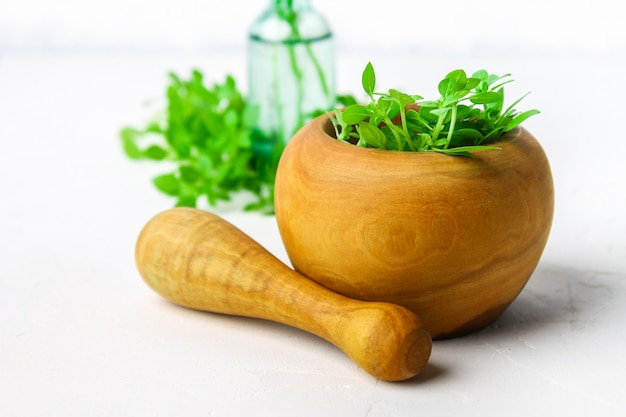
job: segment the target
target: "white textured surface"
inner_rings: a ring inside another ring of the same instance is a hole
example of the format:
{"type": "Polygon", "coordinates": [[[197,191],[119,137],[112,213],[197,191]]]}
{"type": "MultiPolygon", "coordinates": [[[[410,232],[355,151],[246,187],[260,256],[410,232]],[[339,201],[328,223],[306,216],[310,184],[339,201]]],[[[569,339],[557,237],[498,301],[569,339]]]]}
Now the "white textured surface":
{"type": "MultiPolygon", "coordinates": [[[[625,54],[465,56],[396,55],[373,51],[366,56],[346,53],[340,56],[339,86],[346,91],[357,92],[359,72],[367,59],[374,62],[383,87],[399,86],[419,93],[453,67],[512,72],[519,92],[533,91],[522,107],[538,107],[543,111],[526,125],[544,145],[553,166],[557,200],[554,228],[540,266],[519,298],[498,322],[481,332],[467,337],[435,343],[430,364],[421,376],[404,383],[385,383],[369,377],[333,346],[315,337],[274,323],[200,313],[179,308],[159,299],[139,278],[133,260],[134,241],[141,227],[154,214],[172,203],[151,187],[150,177],[164,168],[128,161],[120,151],[117,131],[123,124],[140,124],[150,112],[141,107],[145,99],[161,96],[170,68],[185,74],[196,65],[218,80],[227,71],[242,77],[243,59],[237,52],[230,55],[19,54],[0,54],[0,381],[0,416],[299,416],[520,415],[623,415],[626,406],[623,390],[626,299],[626,170],[623,163],[624,145],[622,100],[626,92],[621,75],[626,73],[625,54]]],[[[223,208],[217,211],[286,261],[274,219],[223,208]]]]}

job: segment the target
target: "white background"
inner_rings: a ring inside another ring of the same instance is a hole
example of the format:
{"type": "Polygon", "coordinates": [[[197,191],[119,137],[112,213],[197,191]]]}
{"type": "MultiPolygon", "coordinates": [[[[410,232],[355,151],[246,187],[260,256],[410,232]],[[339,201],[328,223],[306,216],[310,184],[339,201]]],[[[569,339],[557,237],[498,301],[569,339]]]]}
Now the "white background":
{"type": "MultiPolygon", "coordinates": [[[[574,53],[580,50],[619,51],[626,47],[626,34],[619,2],[612,0],[583,1],[579,0],[529,0],[522,2],[487,0],[468,1],[348,0],[316,0],[311,3],[326,15],[334,30],[341,47],[363,49],[385,47],[420,49],[442,49],[460,51],[506,49],[560,50],[574,53]]],[[[2,0],[0,4],[0,48],[12,50],[30,49],[77,50],[147,50],[210,48],[244,48],[246,27],[270,2],[266,0],[246,1],[186,0],[166,1],[124,0],[97,1],[89,0],[22,0],[18,1],[2,0]]]]}
{"type": "MultiPolygon", "coordinates": [[[[358,92],[361,69],[369,59],[375,64],[381,87],[402,88],[427,95],[448,69],[461,68],[513,73],[511,96],[533,92],[520,106],[538,108],[543,112],[524,124],[542,143],[551,162],[556,188],[556,209],[552,233],[540,265],[524,291],[503,317],[482,333],[434,344],[430,365],[418,378],[403,384],[381,383],[364,373],[335,348],[316,337],[272,323],[192,312],[164,302],[142,283],[134,267],[133,248],[138,231],[150,217],[173,203],[153,189],[149,179],[165,167],[128,161],[120,150],[118,133],[122,125],[141,125],[153,112],[143,103],[162,98],[170,69],[185,75],[195,66],[217,81],[229,71],[245,86],[245,42],[247,25],[266,6],[266,1],[62,1],[0,1],[0,416],[317,416],[502,415],[623,415],[626,408],[623,392],[626,295],[626,170],[624,162],[623,98],[626,94],[626,36],[619,1],[540,1],[312,1],[333,26],[338,47],[337,74],[339,92],[358,92]]],[[[241,212],[236,204],[221,206],[216,211],[261,242],[282,260],[287,262],[273,218],[241,212]]]]}

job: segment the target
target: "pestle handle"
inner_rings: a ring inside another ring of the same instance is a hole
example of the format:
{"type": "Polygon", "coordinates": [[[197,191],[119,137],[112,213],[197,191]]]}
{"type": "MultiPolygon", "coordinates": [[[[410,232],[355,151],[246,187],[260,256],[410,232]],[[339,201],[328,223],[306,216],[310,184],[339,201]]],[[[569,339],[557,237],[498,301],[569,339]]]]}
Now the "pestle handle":
{"type": "Polygon", "coordinates": [[[174,208],[158,214],[147,223],[139,235],[136,247],[136,261],[139,272],[148,285],[159,294],[172,302],[189,308],[218,313],[266,319],[295,327],[321,337],[338,347],[365,371],[378,378],[391,381],[405,380],[419,373],[425,366],[430,356],[432,344],[430,333],[423,327],[414,313],[403,307],[389,303],[357,301],[335,293],[302,276],[287,266],[247,235],[223,219],[206,211],[188,208],[174,208]]]}

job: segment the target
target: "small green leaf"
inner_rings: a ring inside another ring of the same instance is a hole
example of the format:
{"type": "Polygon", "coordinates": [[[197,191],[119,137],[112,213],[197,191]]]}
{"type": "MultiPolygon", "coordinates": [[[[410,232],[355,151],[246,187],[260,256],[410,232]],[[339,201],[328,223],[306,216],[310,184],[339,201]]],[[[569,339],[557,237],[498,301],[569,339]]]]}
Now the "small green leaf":
{"type": "Polygon", "coordinates": [[[179,123],[185,123],[183,122],[176,122],[175,126],[171,126],[166,133],[166,137],[169,143],[177,155],[182,158],[185,158],[189,156],[191,148],[191,142],[189,133],[185,127],[179,125],[179,123]]]}
{"type": "Polygon", "coordinates": [[[198,172],[196,168],[190,165],[180,165],[179,170],[181,181],[188,183],[193,183],[197,181],[200,177],[200,173],[198,172]]]}
{"type": "Polygon", "coordinates": [[[484,92],[478,93],[469,97],[470,101],[475,104],[487,104],[500,102],[503,100],[503,96],[501,93],[492,91],[488,91],[484,92]]]}
{"type": "Polygon", "coordinates": [[[429,149],[432,145],[432,138],[429,134],[425,133],[420,133],[415,137],[416,147],[419,151],[425,151],[429,149]]]}
{"type": "Polygon", "coordinates": [[[481,81],[487,81],[489,75],[487,71],[483,69],[479,70],[477,70],[477,71],[473,73],[472,78],[475,78],[480,80],[481,81]]]}
{"type": "Polygon", "coordinates": [[[430,108],[438,108],[439,106],[439,101],[423,100],[419,102],[419,105],[421,109],[430,108]]]}
{"type": "MultiPolygon", "coordinates": [[[[387,96],[383,96],[381,97],[380,97],[375,107],[375,110],[378,110],[381,114],[385,115],[389,115],[389,114],[391,110],[392,106],[395,102],[387,96]]],[[[394,117],[392,116],[390,115],[390,117],[394,117]]]]}
{"type": "Polygon", "coordinates": [[[529,92],[519,98],[509,105],[502,115],[504,116],[508,116],[513,114],[515,111],[514,107],[518,104],[526,97],[531,93],[529,92]]]}
{"type": "Polygon", "coordinates": [[[395,89],[389,89],[389,92],[390,96],[394,98],[399,103],[402,108],[406,107],[406,106],[415,102],[415,99],[411,96],[395,89]]]}
{"type": "Polygon", "coordinates": [[[391,150],[399,150],[398,148],[398,144],[395,136],[392,130],[389,126],[385,125],[379,129],[382,131],[385,136],[385,143],[386,145],[384,149],[391,150]]]}
{"type": "Polygon", "coordinates": [[[122,146],[123,150],[128,157],[132,159],[141,159],[142,153],[136,143],[136,139],[139,133],[136,129],[130,128],[123,128],[120,133],[120,137],[122,142],[122,146]]]}
{"type": "Polygon", "coordinates": [[[435,140],[433,144],[432,143],[433,149],[444,149],[447,143],[447,139],[445,138],[440,138],[436,140],[435,140]]]}
{"type": "Polygon", "coordinates": [[[410,129],[416,132],[432,131],[432,126],[422,117],[420,113],[419,113],[413,109],[411,109],[406,112],[406,119],[410,129]]]}
{"type": "Polygon", "coordinates": [[[470,90],[460,90],[456,92],[449,95],[449,96],[445,97],[441,103],[442,107],[446,107],[455,105],[465,96],[466,96],[469,91],[470,90]]]}
{"type": "Polygon", "coordinates": [[[421,118],[426,122],[424,123],[432,124],[434,128],[434,123],[436,123],[438,119],[437,115],[432,113],[433,110],[437,110],[437,108],[435,107],[426,107],[422,106],[419,110],[419,114],[421,118]]]}
{"type": "Polygon", "coordinates": [[[482,145],[480,146],[466,146],[451,148],[443,149],[439,149],[433,148],[432,151],[443,153],[448,155],[461,156],[472,157],[476,157],[470,152],[474,151],[485,150],[502,150],[499,147],[482,145]]]}
{"type": "Polygon", "coordinates": [[[516,127],[526,120],[530,117],[532,116],[540,113],[537,109],[532,109],[524,112],[516,116],[505,126],[504,131],[509,131],[516,127]]]}
{"type": "Polygon", "coordinates": [[[376,81],[375,71],[371,62],[368,62],[362,74],[362,86],[365,92],[371,97],[374,92],[376,81]]]}
{"type": "Polygon", "coordinates": [[[142,153],[146,158],[157,161],[164,160],[167,155],[167,151],[163,148],[159,146],[155,145],[150,145],[149,147],[145,149],[142,153]]]}
{"type": "Polygon", "coordinates": [[[178,196],[180,189],[180,184],[178,178],[174,174],[170,173],[157,176],[158,177],[153,178],[153,182],[157,189],[167,195],[174,196],[178,196]]]}
{"type": "Polygon", "coordinates": [[[438,85],[438,89],[442,97],[446,97],[462,89],[464,89],[467,83],[467,77],[465,71],[459,69],[450,72],[446,76],[438,85]]]}
{"type": "Polygon", "coordinates": [[[438,148],[431,148],[432,151],[455,156],[464,156],[472,158],[475,156],[468,151],[457,148],[440,149],[438,148]]]}
{"type": "Polygon", "coordinates": [[[448,113],[451,109],[450,107],[447,107],[443,108],[433,109],[429,112],[431,113],[438,116],[444,116],[448,114],[448,113]]]}
{"type": "Polygon", "coordinates": [[[197,203],[197,198],[195,195],[189,194],[185,194],[187,195],[180,196],[177,200],[175,204],[175,207],[190,207],[195,208],[197,203]]]}
{"type": "Polygon", "coordinates": [[[355,125],[361,122],[371,115],[371,112],[365,107],[361,105],[355,104],[347,107],[341,112],[341,118],[344,123],[352,125],[355,125]]]}
{"type": "Polygon", "coordinates": [[[471,77],[472,78],[468,78],[467,81],[465,88],[466,90],[470,90],[473,89],[479,85],[481,81],[479,78],[471,77]]]}
{"type": "Polygon", "coordinates": [[[483,135],[479,130],[470,128],[463,128],[461,129],[457,129],[454,133],[454,137],[457,137],[464,140],[481,140],[483,139],[483,135]]]}
{"type": "Polygon", "coordinates": [[[368,123],[362,122],[358,124],[358,131],[362,140],[366,142],[367,144],[377,148],[385,149],[387,137],[379,128],[368,123]]]}
{"type": "Polygon", "coordinates": [[[146,126],[145,131],[147,133],[152,133],[161,134],[161,136],[164,132],[163,128],[161,126],[158,122],[154,121],[152,121],[146,126]]]}
{"type": "Polygon", "coordinates": [[[510,74],[506,74],[502,76],[498,76],[497,74],[488,74],[487,81],[488,84],[491,85],[495,83],[495,82],[510,76],[510,74]]]}

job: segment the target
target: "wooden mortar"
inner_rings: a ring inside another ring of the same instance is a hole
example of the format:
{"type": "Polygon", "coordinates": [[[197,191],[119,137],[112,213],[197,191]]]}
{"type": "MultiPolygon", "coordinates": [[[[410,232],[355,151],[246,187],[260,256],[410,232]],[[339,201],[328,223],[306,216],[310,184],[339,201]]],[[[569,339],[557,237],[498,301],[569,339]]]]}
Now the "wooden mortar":
{"type": "Polygon", "coordinates": [[[506,134],[496,144],[501,150],[474,151],[475,158],[449,156],[432,152],[422,153],[367,149],[336,140],[332,124],[327,115],[323,115],[304,126],[287,145],[278,168],[275,191],[276,218],[287,253],[296,271],[334,291],[354,299],[387,302],[404,306],[417,314],[435,339],[459,336],[481,329],[496,320],[522,290],[538,263],[548,238],[553,216],[554,202],[553,180],[547,157],[537,140],[521,126],[506,134]]]}

